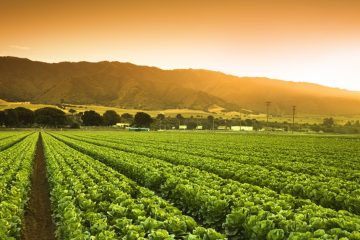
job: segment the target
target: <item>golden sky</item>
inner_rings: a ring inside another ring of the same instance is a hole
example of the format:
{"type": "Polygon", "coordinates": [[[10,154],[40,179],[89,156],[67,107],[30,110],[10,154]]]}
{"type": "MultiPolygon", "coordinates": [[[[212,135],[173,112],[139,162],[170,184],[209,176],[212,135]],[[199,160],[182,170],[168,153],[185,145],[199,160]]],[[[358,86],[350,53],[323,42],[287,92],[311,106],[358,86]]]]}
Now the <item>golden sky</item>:
{"type": "Polygon", "coordinates": [[[0,56],[9,55],[50,62],[67,61],[95,61],[108,60],[125,61],[143,65],[151,65],[167,69],[178,68],[202,68],[221,71],[240,76],[262,76],[286,80],[314,82],[325,85],[360,91],[360,0],[209,0],[205,1],[199,0],[165,1],[155,0],[79,0],[73,1],[61,0],[0,0],[0,56]]]}

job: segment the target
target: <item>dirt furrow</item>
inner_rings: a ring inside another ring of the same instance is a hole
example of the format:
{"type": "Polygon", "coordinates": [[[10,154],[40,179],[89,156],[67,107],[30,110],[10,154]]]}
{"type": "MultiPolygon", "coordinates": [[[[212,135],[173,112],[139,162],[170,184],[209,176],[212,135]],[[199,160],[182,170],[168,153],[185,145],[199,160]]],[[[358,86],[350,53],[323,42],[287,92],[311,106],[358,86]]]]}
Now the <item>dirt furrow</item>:
{"type": "Polygon", "coordinates": [[[21,239],[26,240],[51,240],[55,239],[55,227],[51,215],[51,207],[49,190],[49,186],[46,175],[46,164],[43,149],[42,137],[40,133],[39,136],[33,168],[31,190],[29,203],[25,213],[21,239]]]}

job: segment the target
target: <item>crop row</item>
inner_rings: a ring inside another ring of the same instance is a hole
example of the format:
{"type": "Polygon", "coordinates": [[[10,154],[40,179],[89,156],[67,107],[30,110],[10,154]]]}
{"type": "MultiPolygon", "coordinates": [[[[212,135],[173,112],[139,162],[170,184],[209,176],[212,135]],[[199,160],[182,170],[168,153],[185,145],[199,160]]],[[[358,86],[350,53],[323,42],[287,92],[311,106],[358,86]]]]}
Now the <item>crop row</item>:
{"type": "Polygon", "coordinates": [[[37,140],[37,134],[32,134],[21,141],[3,151],[0,152],[0,239],[19,239],[20,234],[25,205],[28,200],[28,193],[31,186],[30,182],[32,170],[32,164],[35,152],[35,148],[37,140]]]}
{"type": "Polygon", "coordinates": [[[0,139],[0,151],[4,150],[23,140],[23,139],[31,133],[23,133],[24,132],[15,134],[7,135],[2,135],[3,138],[0,139]]]}
{"type": "Polygon", "coordinates": [[[82,138],[66,135],[68,137],[111,148],[146,156],[161,159],[179,165],[186,165],[214,173],[222,177],[273,189],[279,193],[287,193],[299,197],[312,200],[315,203],[327,207],[339,210],[343,209],[360,215],[360,184],[355,182],[347,181],[335,177],[317,176],[311,176],[311,175],[278,170],[277,168],[269,169],[264,167],[230,161],[225,161],[213,158],[195,156],[185,153],[181,153],[169,151],[165,151],[159,148],[151,148],[133,145],[126,145],[118,143],[108,142],[105,140],[97,140],[84,137],[82,138]]]}
{"type": "MultiPolygon", "coordinates": [[[[190,155],[214,158],[224,160],[238,162],[243,164],[247,164],[263,166],[269,169],[276,169],[284,171],[290,171],[296,173],[303,173],[313,175],[335,176],[343,179],[360,183],[360,165],[356,159],[356,155],[349,156],[348,158],[344,155],[348,154],[344,148],[340,153],[331,151],[332,145],[328,145],[328,152],[332,152],[335,155],[339,155],[336,160],[332,160],[323,155],[312,152],[313,156],[303,156],[308,154],[309,146],[296,149],[287,149],[281,148],[281,152],[279,149],[271,151],[264,149],[268,147],[273,150],[272,146],[262,146],[254,143],[251,147],[247,146],[245,151],[242,145],[235,145],[231,142],[224,144],[220,142],[216,144],[210,143],[208,141],[189,143],[182,141],[180,143],[174,141],[168,142],[155,139],[149,141],[141,138],[128,138],[123,136],[119,140],[119,135],[109,134],[110,133],[96,135],[90,133],[86,134],[71,134],[74,136],[96,139],[101,139],[119,144],[147,147],[148,148],[157,148],[166,151],[185,153],[190,155]]],[[[287,143],[282,144],[288,147],[287,143]]],[[[241,136],[240,140],[244,141],[241,136]]],[[[161,135],[158,137],[161,139],[161,135]]]]}
{"type": "Polygon", "coordinates": [[[51,188],[51,199],[57,227],[57,238],[62,239],[158,239],[206,239],[210,240],[223,239],[222,235],[211,229],[200,227],[192,218],[182,214],[182,212],[164,200],[158,197],[150,190],[140,187],[135,183],[107,166],[71,148],[48,135],[43,134],[44,146],[47,163],[48,176],[51,188]]]}
{"type": "MultiPolygon", "coordinates": [[[[211,150],[215,153],[241,155],[244,160],[259,159],[271,159],[309,164],[318,165],[322,167],[330,166],[343,168],[360,170],[360,142],[358,137],[348,136],[324,136],[302,135],[256,134],[213,134],[207,133],[203,134],[199,133],[192,134],[188,133],[184,134],[167,132],[164,134],[152,133],[144,135],[140,138],[132,133],[121,134],[121,140],[125,142],[141,144],[155,143],[161,146],[188,147],[195,150],[203,150],[201,149],[211,150]]],[[[119,139],[119,133],[113,132],[107,132],[104,134],[94,134],[90,132],[86,135],[100,137],[104,136],[108,139],[119,139]]]]}
{"type": "Polygon", "coordinates": [[[11,137],[15,135],[14,133],[9,131],[10,132],[4,131],[6,132],[1,132],[0,130],[0,139],[1,141],[7,138],[11,137]]]}
{"type": "Polygon", "coordinates": [[[321,207],[307,200],[297,199],[289,195],[279,194],[271,190],[252,185],[221,178],[214,174],[187,166],[171,164],[161,160],[140,155],[108,148],[65,137],[56,134],[55,137],[77,150],[88,154],[112,167],[140,184],[155,191],[164,198],[172,202],[186,213],[192,216],[205,226],[212,227],[223,232],[231,239],[308,239],[312,237],[320,237],[327,239],[346,237],[353,239],[359,238],[360,220],[358,216],[345,211],[336,211],[321,207]]]}
{"type": "MultiPolygon", "coordinates": [[[[348,158],[345,156],[341,155],[329,165],[330,161],[326,156],[312,153],[312,156],[305,157],[309,148],[297,149],[280,149],[283,151],[264,151],[265,145],[259,149],[259,145],[254,144],[252,148],[248,147],[245,152],[241,146],[232,146],[231,142],[225,146],[220,143],[216,144],[209,144],[205,141],[201,143],[191,144],[162,143],[157,141],[146,141],[138,139],[125,139],[116,137],[112,138],[107,136],[105,140],[119,144],[123,144],[153,148],[158,148],[166,151],[186,153],[190,155],[200,156],[213,158],[237,162],[247,164],[264,166],[267,168],[289,171],[314,175],[335,176],[346,180],[355,181],[360,183],[360,165],[356,160],[355,155],[348,158]]],[[[104,139],[104,137],[98,135],[94,136],[90,134],[84,136],[84,134],[80,137],[90,137],[96,139],[104,139]]],[[[332,152],[332,145],[328,145],[328,151],[332,152]]],[[[337,155],[340,153],[335,153],[332,155],[337,155]]],[[[345,149],[340,152],[344,153],[345,149]]],[[[286,146],[283,142],[282,144],[286,146]]]]}

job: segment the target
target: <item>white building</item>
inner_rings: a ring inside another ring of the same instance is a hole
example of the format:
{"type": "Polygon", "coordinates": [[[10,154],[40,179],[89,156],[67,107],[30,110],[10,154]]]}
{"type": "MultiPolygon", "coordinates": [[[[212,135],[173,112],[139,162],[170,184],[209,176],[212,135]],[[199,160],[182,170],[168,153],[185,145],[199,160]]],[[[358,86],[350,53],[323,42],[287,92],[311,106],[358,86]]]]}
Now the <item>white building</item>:
{"type": "Polygon", "coordinates": [[[253,126],[241,126],[241,131],[253,131],[253,129],[254,131],[253,126]]]}
{"type": "Polygon", "coordinates": [[[187,129],[187,125],[179,125],[179,130],[186,130],[187,129]]]}
{"type": "Polygon", "coordinates": [[[231,130],[234,131],[253,131],[253,126],[231,126],[231,130]]]}
{"type": "Polygon", "coordinates": [[[130,124],[128,123],[116,123],[117,124],[113,126],[115,127],[124,128],[130,127],[130,124]]]}
{"type": "Polygon", "coordinates": [[[241,129],[241,127],[239,126],[231,126],[231,128],[229,128],[233,131],[240,131],[241,129]]]}
{"type": "Polygon", "coordinates": [[[203,128],[203,126],[199,125],[197,127],[196,125],[196,130],[202,130],[203,128]]]}

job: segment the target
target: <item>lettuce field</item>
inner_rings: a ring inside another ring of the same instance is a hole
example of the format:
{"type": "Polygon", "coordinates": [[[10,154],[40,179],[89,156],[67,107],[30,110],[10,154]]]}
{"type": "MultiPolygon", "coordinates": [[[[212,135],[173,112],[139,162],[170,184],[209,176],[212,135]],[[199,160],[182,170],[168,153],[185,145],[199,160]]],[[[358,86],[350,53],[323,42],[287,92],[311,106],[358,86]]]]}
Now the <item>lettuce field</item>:
{"type": "Polygon", "coordinates": [[[0,132],[0,239],[151,239],[155,240],[170,239],[208,240],[223,239],[267,239],[271,240],[290,239],[294,240],[311,239],[360,239],[360,137],[348,135],[305,135],[253,133],[241,134],[198,132],[132,132],[110,131],[54,131],[32,132],[0,132]]]}

